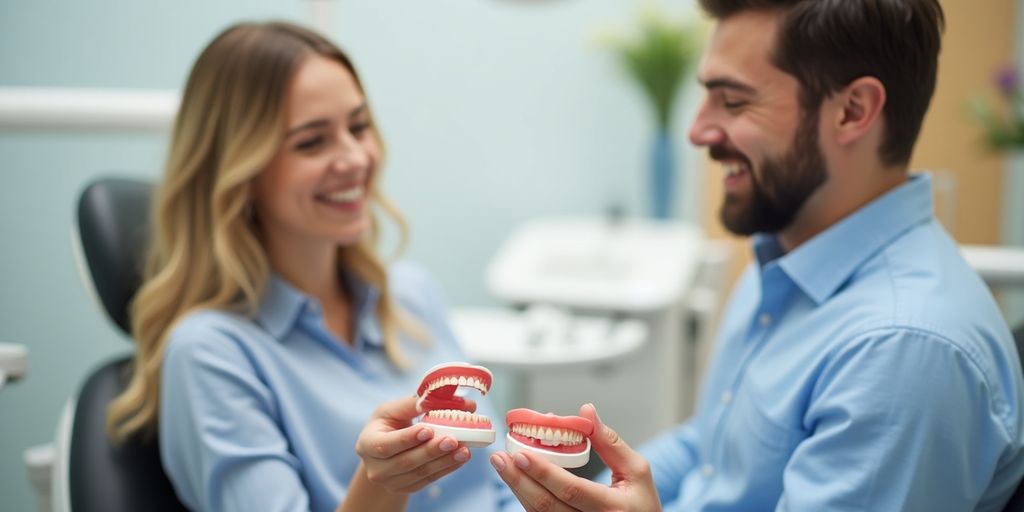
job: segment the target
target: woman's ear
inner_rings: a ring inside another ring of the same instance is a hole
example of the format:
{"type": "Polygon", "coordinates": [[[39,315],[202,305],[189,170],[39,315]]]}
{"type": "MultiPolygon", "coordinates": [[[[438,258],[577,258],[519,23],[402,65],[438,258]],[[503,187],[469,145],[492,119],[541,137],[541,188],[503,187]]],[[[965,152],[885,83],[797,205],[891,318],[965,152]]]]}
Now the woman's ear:
{"type": "Polygon", "coordinates": [[[832,101],[836,102],[835,130],[836,142],[843,146],[851,144],[859,140],[879,123],[886,99],[886,93],[884,85],[875,77],[866,76],[855,80],[832,96],[832,101]]]}

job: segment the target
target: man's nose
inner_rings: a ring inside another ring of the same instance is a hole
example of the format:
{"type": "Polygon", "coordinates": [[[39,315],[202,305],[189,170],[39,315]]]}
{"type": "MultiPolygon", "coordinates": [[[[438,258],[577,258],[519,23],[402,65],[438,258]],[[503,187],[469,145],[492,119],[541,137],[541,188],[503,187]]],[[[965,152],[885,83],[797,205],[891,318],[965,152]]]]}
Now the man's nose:
{"type": "Polygon", "coordinates": [[[724,132],[719,125],[714,122],[705,102],[701,107],[696,116],[689,130],[688,136],[692,144],[699,146],[710,146],[723,142],[725,137],[724,132]]]}

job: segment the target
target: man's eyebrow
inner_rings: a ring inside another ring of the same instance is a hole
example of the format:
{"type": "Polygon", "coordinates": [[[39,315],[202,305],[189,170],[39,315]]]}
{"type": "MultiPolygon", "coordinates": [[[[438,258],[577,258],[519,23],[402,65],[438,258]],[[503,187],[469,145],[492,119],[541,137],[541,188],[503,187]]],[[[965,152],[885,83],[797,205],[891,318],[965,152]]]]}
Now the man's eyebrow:
{"type": "MultiPolygon", "coordinates": [[[[316,128],[321,128],[330,125],[330,121],[325,118],[319,118],[301,124],[291,128],[286,132],[286,138],[304,130],[316,128]]],[[[366,112],[368,108],[367,104],[364,101],[364,103],[355,108],[349,113],[348,117],[350,120],[366,112]]]]}
{"type": "Polygon", "coordinates": [[[734,80],[726,78],[719,78],[706,81],[697,80],[709,91],[717,89],[728,89],[745,93],[754,93],[755,89],[750,85],[734,80]]]}

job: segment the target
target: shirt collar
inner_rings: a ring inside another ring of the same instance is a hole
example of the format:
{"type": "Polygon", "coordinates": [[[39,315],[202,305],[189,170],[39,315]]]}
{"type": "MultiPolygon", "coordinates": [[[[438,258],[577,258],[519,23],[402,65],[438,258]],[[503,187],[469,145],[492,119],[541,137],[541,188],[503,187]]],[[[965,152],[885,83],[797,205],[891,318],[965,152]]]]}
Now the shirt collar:
{"type": "Polygon", "coordinates": [[[383,346],[383,339],[375,309],[379,298],[379,292],[377,288],[364,281],[353,273],[343,270],[342,279],[353,300],[358,337],[357,345],[361,340],[378,347],[383,346]]]}
{"type": "Polygon", "coordinates": [[[260,324],[276,339],[281,340],[292,329],[300,313],[311,300],[308,296],[301,292],[277,274],[272,272],[269,278],[257,318],[260,324]]]}
{"type": "Polygon", "coordinates": [[[799,246],[788,254],[784,254],[775,235],[758,235],[754,241],[755,253],[762,268],[777,258],[779,266],[806,295],[819,304],[834,294],[863,263],[909,229],[932,218],[933,212],[931,177],[923,174],[912,174],[906,182],[881,196],[799,246]]]}
{"type": "MultiPolygon", "coordinates": [[[[309,306],[319,309],[319,302],[302,292],[276,273],[271,272],[257,318],[260,324],[276,339],[281,340],[293,328],[302,311],[309,306]]],[[[363,341],[376,346],[382,345],[383,341],[376,315],[375,308],[379,295],[378,289],[349,272],[342,272],[342,279],[353,300],[357,330],[357,345],[363,341]]]]}

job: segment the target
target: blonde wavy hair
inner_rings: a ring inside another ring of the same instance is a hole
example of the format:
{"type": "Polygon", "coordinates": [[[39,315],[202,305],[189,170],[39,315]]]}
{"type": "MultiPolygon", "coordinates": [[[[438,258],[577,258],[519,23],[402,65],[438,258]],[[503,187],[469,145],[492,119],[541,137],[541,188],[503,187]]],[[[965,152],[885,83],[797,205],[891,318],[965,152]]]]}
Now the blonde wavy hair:
{"type": "MultiPolygon", "coordinates": [[[[159,405],[161,367],[169,332],[180,318],[197,309],[232,310],[255,316],[271,269],[256,227],[247,211],[253,179],[262,171],[282,145],[285,133],[284,106],[289,83],[306,57],[315,54],[335,60],[351,72],[359,88],[363,89],[353,64],[341,50],[321,36],[305,28],[284,22],[236,24],[222,32],[202,51],[189,76],[175,123],[164,178],[155,195],[151,223],[153,237],[143,273],[143,283],[131,305],[131,331],[138,346],[129,385],[108,407],[107,429],[113,440],[122,441],[136,433],[155,434],[159,405]]],[[[355,245],[339,248],[338,265],[380,290],[376,307],[387,356],[399,369],[409,366],[398,345],[396,330],[411,333],[415,339],[425,339],[421,326],[399,310],[389,290],[386,265],[375,251],[380,227],[375,211],[378,207],[392,219],[400,230],[399,253],[407,240],[407,225],[398,210],[381,194],[376,177],[370,185],[371,223],[369,233],[355,245]]],[[[375,126],[372,134],[381,140],[375,126]]]]}

